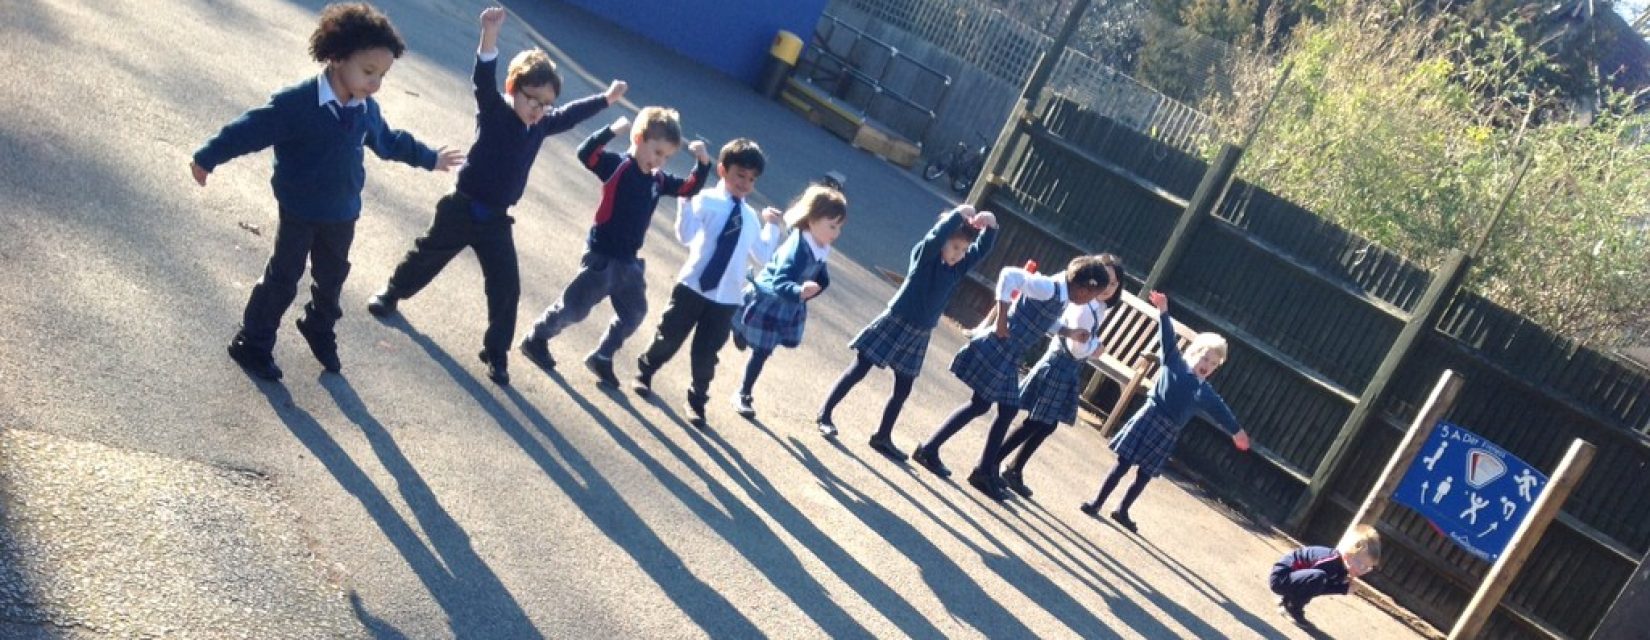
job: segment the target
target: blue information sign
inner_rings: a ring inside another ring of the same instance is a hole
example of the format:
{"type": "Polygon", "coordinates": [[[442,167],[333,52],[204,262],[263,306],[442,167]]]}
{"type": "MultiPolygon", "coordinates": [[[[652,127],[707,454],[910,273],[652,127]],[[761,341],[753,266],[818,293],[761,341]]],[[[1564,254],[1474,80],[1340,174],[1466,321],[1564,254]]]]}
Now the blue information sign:
{"type": "Polygon", "coordinates": [[[1400,482],[1393,499],[1425,516],[1445,535],[1470,552],[1488,561],[1497,560],[1535,501],[1547,484],[1547,477],[1493,443],[1461,427],[1445,422],[1440,422],[1400,482]]]}

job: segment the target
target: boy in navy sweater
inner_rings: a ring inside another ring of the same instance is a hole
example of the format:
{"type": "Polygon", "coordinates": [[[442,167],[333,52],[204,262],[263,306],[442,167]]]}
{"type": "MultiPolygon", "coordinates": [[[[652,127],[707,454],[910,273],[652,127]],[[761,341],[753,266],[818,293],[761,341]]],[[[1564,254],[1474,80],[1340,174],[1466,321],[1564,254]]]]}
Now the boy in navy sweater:
{"type": "Polygon", "coordinates": [[[1359,525],[1348,533],[1337,547],[1306,546],[1291,551],[1276,562],[1269,573],[1269,586],[1273,593],[1280,596],[1279,605],[1280,612],[1300,624],[1309,624],[1304,615],[1304,607],[1313,598],[1323,595],[1345,595],[1351,592],[1354,578],[1360,578],[1379,567],[1381,552],[1381,543],[1377,532],[1369,525],[1359,525]]]}
{"type": "Polygon", "coordinates": [[[505,86],[508,99],[496,90],[497,38],[507,12],[496,6],[482,11],[480,40],[472,79],[477,105],[477,139],[469,151],[467,164],[459,170],[457,189],[437,202],[434,222],[396,268],[387,285],[369,300],[368,311],[381,318],[394,312],[398,301],[419,293],[462,249],[473,247],[481,267],[488,306],[488,324],[480,357],[494,383],[508,385],[507,355],[515,326],[520,287],[518,260],[511,230],[514,219],[506,212],[521,199],[531,167],[545,138],[569,129],[619,100],[627,90],[626,82],[613,81],[604,94],[588,96],[558,109],[550,109],[562,87],[555,65],[544,51],[535,48],[519,53],[510,64],[505,86]]]}
{"type": "Polygon", "coordinates": [[[584,363],[606,387],[617,388],[620,383],[613,371],[612,357],[645,317],[647,308],[643,261],[638,256],[660,195],[689,199],[700,191],[710,172],[711,160],[702,141],[694,141],[688,146],[698,161],[692,176],[684,179],[662,172],[663,163],[681,147],[681,128],[677,111],[660,107],[646,107],[639,112],[629,152],[622,155],[605,150],[605,145],[630,125],[624,117],[589,137],[578,149],[578,158],[605,184],[580,269],[554,305],[545,310],[519,345],[523,354],[544,369],[556,366],[546,343],[569,326],[583,320],[597,303],[608,297],[616,313],[595,351],[587,356],[584,363]]]}
{"type": "Polygon", "coordinates": [[[296,326],[328,373],[341,370],[333,327],[343,313],[337,301],[349,269],[348,255],[361,207],[360,193],[364,182],[363,148],[369,146],[377,155],[429,170],[445,171],[464,162],[463,153],[455,149],[432,150],[406,133],[388,127],[373,96],[379,89],[384,75],[405,50],[405,44],[387,17],[366,3],[328,5],[308,45],[312,58],[327,65],[320,75],[276,92],[267,104],[244,113],[195,152],[190,166],[194,179],[203,187],[214,168],[236,157],[274,146],[273,188],[280,212],[272,254],[247,303],[241,328],[228,347],[229,355],[252,375],[275,381],[283,375],[271,356],[280,319],[295,298],[307,257],[311,265],[312,297],[296,326]]]}

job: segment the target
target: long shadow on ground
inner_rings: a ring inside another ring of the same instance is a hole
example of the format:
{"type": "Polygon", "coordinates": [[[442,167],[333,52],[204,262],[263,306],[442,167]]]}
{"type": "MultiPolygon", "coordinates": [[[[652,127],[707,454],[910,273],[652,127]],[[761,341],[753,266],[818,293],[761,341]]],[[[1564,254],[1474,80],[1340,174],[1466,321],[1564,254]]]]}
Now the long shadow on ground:
{"type": "MultiPolygon", "coordinates": [[[[516,638],[543,638],[489,566],[471,548],[468,535],[450,516],[388,432],[365,407],[346,377],[326,374],[320,380],[342,411],[362,432],[386,471],[394,478],[401,497],[418,522],[418,529],[403,519],[391,501],[314,416],[296,405],[283,384],[258,383],[269,404],[295,437],[321,462],[345,490],[354,495],[385,536],[397,549],[448,617],[450,626],[459,637],[483,634],[516,638]],[[430,541],[427,547],[421,538],[420,531],[430,541]]],[[[380,637],[400,637],[400,633],[367,616],[358,618],[380,637]]]]}

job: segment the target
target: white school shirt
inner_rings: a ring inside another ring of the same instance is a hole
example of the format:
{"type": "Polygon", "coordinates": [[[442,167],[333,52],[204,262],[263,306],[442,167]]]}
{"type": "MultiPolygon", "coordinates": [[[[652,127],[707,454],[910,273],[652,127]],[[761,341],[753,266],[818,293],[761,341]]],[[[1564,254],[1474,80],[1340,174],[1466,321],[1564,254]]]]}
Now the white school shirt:
{"type": "Polygon", "coordinates": [[[1086,359],[1100,347],[1099,327],[1103,324],[1108,311],[1102,303],[1095,301],[1085,305],[1069,304],[1060,320],[1061,328],[1086,330],[1090,332],[1090,340],[1080,343],[1066,336],[1058,339],[1064,343],[1066,351],[1073,357],[1080,361],[1086,359]]]}
{"type": "Polygon", "coordinates": [[[766,264],[784,237],[783,229],[777,224],[764,225],[754,208],[749,205],[748,197],[739,204],[743,216],[738,244],[717,286],[708,291],[700,289],[699,281],[715,250],[715,245],[733,209],[733,202],[723,185],[719,184],[689,199],[678,199],[678,213],[675,227],[677,238],[689,248],[689,254],[678,274],[678,282],[718,304],[737,305],[743,303],[743,287],[747,274],[747,264],[759,266],[766,264]],[[740,263],[741,255],[747,256],[748,263],[740,263]]]}
{"type": "Polygon", "coordinates": [[[339,100],[331,85],[327,75],[324,71],[318,75],[318,105],[331,109],[336,117],[337,113],[337,105],[353,108],[359,107],[365,103],[365,98],[356,97],[346,103],[339,100]]]}
{"type": "MultiPolygon", "coordinates": [[[[1057,297],[1063,302],[1070,302],[1064,271],[1050,275],[1035,273],[1017,267],[1005,267],[1000,270],[995,291],[997,300],[1001,302],[1011,302],[1015,291],[1021,296],[1036,300],[1046,300],[1057,297]]],[[[979,336],[995,331],[995,325],[983,322],[975,328],[974,335],[979,336]]],[[[1058,322],[1042,329],[1045,333],[1050,332],[1061,326],[1058,322]]]]}

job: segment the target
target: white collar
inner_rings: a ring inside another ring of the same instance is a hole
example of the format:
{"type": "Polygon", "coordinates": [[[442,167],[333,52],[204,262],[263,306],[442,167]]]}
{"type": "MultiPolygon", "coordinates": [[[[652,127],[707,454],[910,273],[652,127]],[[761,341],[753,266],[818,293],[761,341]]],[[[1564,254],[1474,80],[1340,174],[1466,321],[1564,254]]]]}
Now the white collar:
{"type": "Polygon", "coordinates": [[[347,107],[358,107],[365,102],[365,98],[356,98],[346,103],[340,102],[331,85],[327,72],[324,70],[317,76],[318,92],[318,106],[325,106],[330,102],[335,102],[347,107]]]}
{"type": "Polygon", "coordinates": [[[816,259],[822,261],[826,259],[830,251],[829,245],[821,245],[816,242],[811,232],[804,230],[801,231],[802,237],[816,259]]]}

